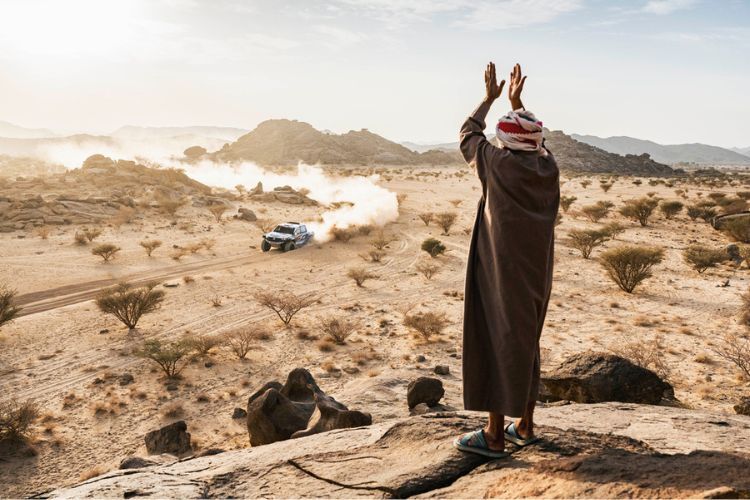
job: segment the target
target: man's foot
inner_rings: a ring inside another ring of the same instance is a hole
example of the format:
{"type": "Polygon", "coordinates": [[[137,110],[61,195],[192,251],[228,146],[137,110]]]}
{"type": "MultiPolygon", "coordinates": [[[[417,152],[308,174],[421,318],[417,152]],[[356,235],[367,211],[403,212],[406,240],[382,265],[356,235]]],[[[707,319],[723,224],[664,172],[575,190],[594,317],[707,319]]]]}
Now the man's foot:
{"type": "Polygon", "coordinates": [[[523,447],[535,443],[540,439],[532,435],[524,436],[520,434],[515,421],[507,425],[505,428],[504,436],[506,440],[511,442],[518,446],[523,447]]]}
{"type": "Polygon", "coordinates": [[[528,439],[533,437],[533,424],[528,424],[523,418],[519,418],[514,421],[514,425],[516,432],[518,436],[524,439],[528,439]]]}
{"type": "Polygon", "coordinates": [[[465,434],[454,441],[454,446],[461,451],[477,454],[490,458],[496,459],[508,457],[510,454],[502,450],[492,449],[488,443],[483,429],[482,429],[465,434]]]}
{"type": "Polygon", "coordinates": [[[489,429],[486,427],[482,429],[483,435],[488,446],[491,450],[500,452],[504,451],[505,447],[505,441],[503,432],[495,431],[489,429]]]}

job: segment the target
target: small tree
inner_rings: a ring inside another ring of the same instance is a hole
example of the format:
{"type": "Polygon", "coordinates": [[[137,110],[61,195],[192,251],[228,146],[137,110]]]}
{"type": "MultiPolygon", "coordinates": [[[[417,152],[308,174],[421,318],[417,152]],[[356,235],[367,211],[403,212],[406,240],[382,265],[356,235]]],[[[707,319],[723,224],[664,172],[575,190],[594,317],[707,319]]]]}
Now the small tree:
{"type": "Polygon", "coordinates": [[[564,195],[560,197],[560,204],[564,212],[567,213],[572,204],[577,200],[577,196],[566,196],[564,195]]]}
{"type": "Polygon", "coordinates": [[[446,251],[446,247],[442,243],[441,241],[434,238],[429,238],[424,240],[421,246],[421,249],[426,252],[432,257],[434,258],[446,251]]]}
{"type": "Polygon", "coordinates": [[[348,277],[353,279],[358,287],[362,287],[365,281],[369,279],[377,279],[378,276],[370,272],[366,269],[362,267],[355,267],[349,269],[347,273],[348,277]]]}
{"type": "Polygon", "coordinates": [[[602,202],[598,202],[592,205],[588,205],[581,208],[581,212],[592,222],[597,222],[608,215],[610,208],[606,203],[602,202]]]}
{"type": "Polygon", "coordinates": [[[175,341],[168,343],[163,343],[159,340],[153,339],[145,341],[141,349],[135,352],[136,355],[143,358],[152,360],[161,368],[167,378],[172,379],[177,377],[187,363],[185,359],[191,352],[191,347],[181,340],[175,341]]]}
{"type": "Polygon", "coordinates": [[[626,245],[610,249],[603,253],[600,258],[601,263],[612,280],[625,292],[632,293],[638,284],[652,275],[651,271],[654,266],[663,260],[664,252],[661,248],[633,246],[626,245]]]}
{"type": "Polygon", "coordinates": [[[454,224],[457,219],[457,213],[453,212],[442,212],[435,215],[435,221],[442,229],[444,235],[448,235],[451,228],[454,224]]]}
{"type": "Polygon", "coordinates": [[[254,298],[260,305],[268,308],[275,312],[284,325],[288,326],[295,315],[301,310],[314,304],[318,299],[312,296],[308,296],[296,295],[291,292],[285,291],[259,291],[254,294],[254,298]]]}
{"type": "Polygon", "coordinates": [[[74,234],[74,241],[76,245],[83,246],[87,245],[89,242],[86,236],[83,232],[76,231],[74,234]]]}
{"type": "Polygon", "coordinates": [[[91,250],[91,253],[102,258],[104,262],[108,262],[115,257],[117,253],[121,250],[118,246],[111,244],[106,243],[98,245],[91,250]]]}
{"type": "Polygon", "coordinates": [[[150,313],[158,309],[164,300],[164,292],[160,290],[154,290],[158,283],[150,283],[144,286],[135,288],[125,282],[102,292],[96,300],[96,304],[102,312],[113,315],[131,330],[135,329],[138,322],[142,315],[150,313]]]}
{"type": "Polygon", "coordinates": [[[245,359],[248,354],[260,337],[269,335],[266,329],[259,325],[255,324],[234,329],[228,332],[224,336],[224,344],[236,354],[239,359],[245,359]]]}
{"type": "Polygon", "coordinates": [[[450,322],[444,312],[438,313],[430,311],[410,314],[408,313],[404,315],[403,324],[408,328],[418,333],[426,340],[430,340],[432,336],[439,335],[450,322]]]}
{"type": "Polygon", "coordinates": [[[223,214],[227,211],[228,207],[224,203],[220,204],[212,204],[207,207],[208,211],[216,218],[216,222],[220,222],[223,214]]]}
{"type": "Polygon", "coordinates": [[[319,325],[324,334],[331,338],[336,344],[342,345],[346,343],[346,339],[356,331],[359,327],[358,322],[344,317],[328,316],[327,317],[319,318],[319,325]]]}
{"type": "Polygon", "coordinates": [[[685,205],[679,201],[675,200],[673,201],[662,201],[659,206],[660,210],[666,219],[671,219],[681,211],[685,205]]]}
{"type": "Polygon", "coordinates": [[[221,343],[223,339],[219,337],[207,335],[187,335],[183,340],[184,345],[201,356],[207,356],[213,348],[218,347],[221,343]]]}
{"type": "Polygon", "coordinates": [[[438,265],[431,262],[423,262],[416,263],[415,269],[420,273],[429,280],[436,274],[440,269],[438,265]]]}
{"type": "Polygon", "coordinates": [[[430,222],[432,222],[434,215],[432,212],[424,212],[420,214],[419,213],[419,217],[425,225],[425,226],[429,226],[430,222]]]}
{"type": "Polygon", "coordinates": [[[39,408],[34,402],[30,401],[21,402],[17,400],[13,399],[0,404],[0,443],[11,443],[13,444],[25,442],[30,438],[32,426],[39,416],[39,408]]]}
{"type": "Polygon", "coordinates": [[[86,238],[88,242],[92,242],[98,237],[102,234],[102,230],[98,228],[84,228],[83,233],[86,238]]]}
{"type": "Polygon", "coordinates": [[[161,246],[162,246],[162,241],[158,240],[144,240],[140,242],[139,241],[139,245],[143,247],[149,257],[151,257],[153,251],[161,246]]]}
{"type": "Polygon", "coordinates": [[[383,251],[390,243],[394,241],[393,237],[389,235],[386,235],[384,231],[380,229],[377,233],[371,242],[371,245],[377,250],[383,251]]]}
{"type": "Polygon", "coordinates": [[[570,241],[570,245],[574,248],[580,251],[584,259],[588,259],[593,249],[600,246],[609,239],[609,235],[606,231],[590,229],[591,230],[571,230],[569,233],[570,241]]]}
{"type": "Polygon", "coordinates": [[[17,294],[15,290],[8,288],[4,285],[0,285],[0,327],[10,322],[20,314],[21,309],[15,305],[15,298],[17,294]]]}
{"type": "Polygon", "coordinates": [[[618,222],[614,221],[606,224],[602,227],[602,231],[606,233],[612,240],[616,240],[619,235],[625,231],[625,226],[618,222]]]}
{"type": "Polygon", "coordinates": [[[725,250],[712,248],[700,245],[691,245],[684,250],[683,255],[684,261],[699,273],[703,273],[707,269],[727,260],[728,256],[725,250]]]}
{"type": "Polygon", "coordinates": [[[746,337],[734,332],[724,335],[720,344],[712,349],[719,357],[734,364],[738,368],[740,369],[746,378],[750,379],[750,338],[746,337]]]}
{"type": "Polygon", "coordinates": [[[161,196],[156,199],[160,210],[164,213],[172,217],[174,217],[179,209],[187,203],[187,199],[183,197],[184,198],[173,199],[165,196],[161,196]]]}
{"type": "Polygon", "coordinates": [[[657,199],[651,198],[639,198],[641,199],[630,200],[626,201],[623,207],[621,207],[620,212],[622,215],[628,218],[639,222],[641,226],[648,226],[648,220],[659,203],[657,199]]]}
{"type": "Polygon", "coordinates": [[[379,263],[386,254],[384,250],[372,249],[365,253],[359,255],[366,261],[370,261],[375,263],[379,263]]]}

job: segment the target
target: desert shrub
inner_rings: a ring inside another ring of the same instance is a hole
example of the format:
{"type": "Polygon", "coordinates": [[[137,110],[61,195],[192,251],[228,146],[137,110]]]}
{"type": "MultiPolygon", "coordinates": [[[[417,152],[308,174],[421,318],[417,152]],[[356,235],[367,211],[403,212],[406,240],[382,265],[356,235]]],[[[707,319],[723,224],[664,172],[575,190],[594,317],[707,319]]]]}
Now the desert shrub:
{"type": "Polygon", "coordinates": [[[415,269],[420,273],[429,280],[439,271],[439,266],[433,263],[429,262],[423,262],[416,263],[415,269]]]}
{"type": "Polygon", "coordinates": [[[683,250],[683,258],[691,267],[700,273],[702,273],[710,267],[714,267],[718,264],[727,260],[728,256],[724,249],[717,249],[699,245],[692,245],[683,250]]]}
{"type": "Polygon", "coordinates": [[[427,238],[421,245],[421,249],[429,254],[433,258],[445,252],[446,248],[441,241],[434,238],[427,238]]]}
{"type": "Polygon", "coordinates": [[[356,321],[344,317],[328,316],[327,317],[319,318],[319,324],[321,331],[337,344],[341,345],[345,343],[347,338],[351,335],[358,329],[359,325],[356,321]]]}
{"type": "Polygon", "coordinates": [[[608,215],[610,208],[605,203],[601,202],[597,202],[597,203],[590,205],[585,206],[581,208],[581,212],[592,222],[597,222],[608,215]]]}
{"type": "Polygon", "coordinates": [[[567,212],[572,204],[577,200],[577,196],[566,196],[564,195],[560,197],[560,204],[564,212],[568,213],[567,212]]]}
{"type": "Polygon", "coordinates": [[[274,222],[268,219],[262,219],[260,218],[253,222],[263,233],[267,233],[269,232],[275,227],[274,222]]]}
{"type": "Polygon", "coordinates": [[[213,307],[221,307],[223,303],[222,297],[220,295],[216,294],[211,296],[210,301],[213,307]]]}
{"type": "Polygon", "coordinates": [[[216,222],[220,222],[223,214],[227,211],[228,207],[225,204],[221,203],[219,204],[214,204],[208,205],[207,209],[215,218],[216,222]]]}
{"type": "Polygon", "coordinates": [[[158,203],[159,209],[162,213],[166,214],[172,217],[174,217],[179,209],[186,204],[188,200],[184,198],[173,199],[166,196],[159,196],[154,200],[158,203]]]}
{"type": "Polygon", "coordinates": [[[18,293],[14,290],[9,288],[4,285],[0,285],[0,328],[5,324],[11,322],[20,313],[21,309],[15,305],[15,298],[18,293]]]}
{"type": "Polygon", "coordinates": [[[432,336],[440,334],[449,323],[449,321],[445,313],[441,312],[439,313],[428,311],[429,312],[408,313],[404,315],[403,322],[404,326],[420,334],[424,339],[429,340],[432,336]]]}
{"type": "Polygon", "coordinates": [[[384,250],[390,243],[394,241],[393,237],[389,235],[386,235],[384,231],[380,230],[371,241],[371,245],[377,250],[384,250]]]}
{"type": "Polygon", "coordinates": [[[164,299],[164,292],[160,290],[154,290],[158,283],[152,283],[139,287],[133,287],[125,282],[104,291],[97,297],[96,304],[102,312],[113,315],[131,330],[135,329],[138,322],[142,315],[150,313],[158,309],[164,299]]]}
{"type": "Polygon", "coordinates": [[[123,225],[130,223],[134,219],[136,214],[136,210],[132,207],[122,206],[118,210],[110,219],[110,223],[114,226],[118,228],[123,225]]]}
{"type": "Polygon", "coordinates": [[[171,253],[170,251],[170,256],[173,260],[178,261],[188,253],[188,250],[184,248],[175,248],[171,253]]]}
{"type": "Polygon", "coordinates": [[[245,359],[247,355],[257,341],[263,338],[270,338],[270,335],[263,326],[257,325],[249,325],[232,330],[224,334],[223,339],[225,345],[236,354],[239,359],[245,359]]]}
{"type": "Polygon", "coordinates": [[[600,182],[600,188],[606,193],[610,190],[613,184],[611,183],[602,182],[601,184],[600,182]]]}
{"type": "Polygon", "coordinates": [[[613,353],[630,361],[636,365],[650,370],[654,372],[662,378],[667,379],[671,371],[666,360],[666,350],[660,337],[655,337],[652,342],[634,341],[621,341],[610,349],[613,353]]]}
{"type": "Polygon", "coordinates": [[[569,233],[570,241],[570,245],[574,248],[580,251],[584,259],[588,259],[593,249],[600,246],[609,239],[609,235],[606,231],[599,229],[590,229],[588,230],[571,230],[569,233]]]}
{"type": "Polygon", "coordinates": [[[365,253],[360,256],[366,261],[370,261],[375,263],[379,263],[386,254],[384,250],[372,249],[365,253]]]}
{"type": "Polygon", "coordinates": [[[189,275],[185,275],[184,277],[183,275],[183,282],[187,285],[191,284],[195,282],[195,278],[193,276],[189,275]]]}
{"type": "Polygon", "coordinates": [[[214,250],[213,249],[216,243],[216,240],[212,238],[204,238],[200,240],[199,244],[208,251],[214,250]]]}
{"type": "Polygon", "coordinates": [[[451,228],[457,220],[458,215],[454,212],[443,212],[435,214],[435,223],[443,230],[443,235],[448,235],[451,228]]]}
{"type": "Polygon", "coordinates": [[[585,190],[590,184],[591,186],[591,180],[585,179],[581,181],[580,180],[580,184],[585,190]]]}
{"type": "Polygon", "coordinates": [[[44,240],[48,239],[51,230],[49,226],[41,226],[36,229],[36,233],[40,238],[44,240]]]}
{"type": "Polygon", "coordinates": [[[330,234],[334,241],[338,241],[346,243],[350,241],[356,234],[356,227],[341,228],[334,225],[330,230],[330,234]]]}
{"type": "Polygon", "coordinates": [[[624,216],[628,218],[639,222],[641,226],[647,226],[650,217],[658,204],[658,199],[641,198],[639,199],[629,200],[625,202],[624,206],[620,208],[620,213],[624,216]]]}
{"type": "Polygon", "coordinates": [[[108,262],[115,257],[117,253],[121,250],[118,246],[111,244],[106,243],[98,245],[91,250],[91,253],[102,258],[104,262],[108,262]]]}
{"type": "Polygon", "coordinates": [[[25,442],[30,438],[32,426],[39,416],[39,407],[33,402],[29,401],[21,402],[15,399],[10,400],[0,404],[0,443],[10,443],[25,442]]]}
{"type": "Polygon", "coordinates": [[[651,271],[654,266],[663,260],[664,252],[661,248],[633,246],[627,245],[610,249],[603,253],[600,258],[601,263],[612,280],[625,292],[632,293],[638,284],[652,275],[651,271]]]}
{"type": "Polygon", "coordinates": [[[82,232],[83,234],[86,238],[88,242],[92,242],[98,237],[102,234],[102,230],[99,228],[83,228],[82,232]]]}
{"type": "Polygon", "coordinates": [[[722,221],[721,227],[721,231],[735,241],[746,243],[750,243],[750,217],[741,216],[739,217],[732,218],[722,221]]]}
{"type": "Polygon", "coordinates": [[[689,218],[694,221],[701,216],[702,210],[702,208],[695,205],[689,205],[686,211],[689,218]]]}
{"type": "Polygon", "coordinates": [[[87,245],[89,241],[88,240],[86,236],[83,232],[76,231],[74,234],[74,243],[80,246],[82,246],[87,245]]]}
{"type": "Polygon", "coordinates": [[[419,214],[419,217],[425,225],[425,226],[429,226],[430,222],[432,222],[434,215],[432,212],[424,212],[419,214]]]}
{"type": "Polygon", "coordinates": [[[682,202],[674,200],[675,201],[662,201],[659,206],[660,210],[666,219],[672,219],[676,215],[683,209],[684,205],[682,202]]]}
{"type": "Polygon", "coordinates": [[[640,179],[634,179],[631,183],[637,186],[640,186],[642,184],[642,180],[640,179]]]}
{"type": "Polygon", "coordinates": [[[750,338],[741,335],[735,332],[731,332],[724,335],[720,343],[712,349],[714,353],[724,360],[733,364],[740,369],[744,376],[750,380],[750,338]]]}
{"type": "Polygon", "coordinates": [[[356,232],[357,235],[364,236],[369,236],[373,229],[374,229],[373,225],[369,224],[361,224],[363,225],[358,225],[354,228],[356,232]]]}
{"type": "Polygon", "coordinates": [[[134,353],[138,356],[153,361],[162,369],[167,378],[173,379],[178,376],[187,363],[186,359],[192,350],[183,340],[179,340],[168,343],[163,343],[159,340],[153,339],[145,341],[142,347],[134,353]]]}
{"type": "Polygon", "coordinates": [[[356,267],[350,268],[347,272],[347,277],[353,279],[358,287],[362,287],[365,281],[369,279],[377,279],[378,276],[370,272],[364,267],[356,267]]]}
{"type": "Polygon", "coordinates": [[[284,325],[289,325],[293,318],[299,311],[312,305],[317,301],[317,298],[310,296],[297,295],[291,292],[285,291],[274,291],[259,291],[254,294],[254,298],[260,305],[268,308],[275,312],[284,325]]]}
{"type": "Polygon", "coordinates": [[[602,227],[602,231],[613,240],[616,240],[617,236],[618,236],[624,232],[626,228],[619,222],[614,221],[607,224],[602,227]]]}
{"type": "Polygon", "coordinates": [[[139,246],[143,247],[149,257],[151,257],[153,251],[162,245],[162,242],[159,240],[143,240],[139,242],[139,246]]]}
{"type": "Polygon", "coordinates": [[[202,356],[207,356],[211,350],[221,345],[222,339],[219,337],[207,335],[188,335],[183,338],[182,341],[185,347],[202,356]]]}

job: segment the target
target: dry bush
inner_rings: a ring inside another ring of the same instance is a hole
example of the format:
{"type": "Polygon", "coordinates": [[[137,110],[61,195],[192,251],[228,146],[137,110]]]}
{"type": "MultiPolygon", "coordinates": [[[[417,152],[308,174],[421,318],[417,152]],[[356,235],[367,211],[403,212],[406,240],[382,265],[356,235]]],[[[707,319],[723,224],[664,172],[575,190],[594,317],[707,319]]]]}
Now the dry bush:
{"type": "Polygon", "coordinates": [[[370,261],[375,263],[379,263],[386,254],[384,250],[373,249],[365,253],[359,255],[366,261],[370,261]]]}
{"type": "Polygon", "coordinates": [[[184,248],[175,248],[170,254],[170,258],[171,258],[176,261],[178,261],[188,253],[188,250],[184,248]]]}
{"type": "Polygon", "coordinates": [[[74,234],[74,243],[77,245],[82,246],[87,245],[89,241],[88,240],[86,236],[83,232],[76,231],[74,234]]]}
{"type": "Polygon", "coordinates": [[[606,193],[610,190],[613,185],[614,184],[610,183],[609,183],[604,182],[600,183],[600,188],[606,193]]]}
{"type": "Polygon", "coordinates": [[[186,204],[188,200],[184,198],[173,199],[166,196],[160,196],[155,198],[161,212],[170,216],[174,217],[179,209],[186,204]]]}
{"type": "Polygon", "coordinates": [[[371,241],[371,245],[377,250],[383,250],[392,242],[396,240],[392,237],[394,236],[386,235],[383,230],[380,230],[371,241]]]}
{"type": "Polygon", "coordinates": [[[221,345],[222,339],[219,337],[207,335],[190,335],[183,337],[182,342],[186,348],[202,356],[207,356],[211,350],[221,345]]]}
{"type": "Polygon", "coordinates": [[[222,216],[228,209],[227,205],[221,204],[212,204],[207,207],[207,209],[215,218],[216,222],[220,222],[222,216]]]}
{"type": "Polygon", "coordinates": [[[159,240],[143,240],[139,242],[139,246],[143,247],[149,257],[151,257],[153,251],[162,245],[162,242],[159,240]]]}
{"type": "Polygon", "coordinates": [[[421,313],[405,313],[403,320],[403,325],[419,334],[425,339],[429,341],[432,336],[441,334],[444,329],[450,322],[444,312],[437,313],[429,311],[421,313]]]}
{"type": "MultiPolygon", "coordinates": [[[[712,349],[715,354],[724,360],[730,362],[740,369],[743,374],[746,378],[750,379],[750,338],[734,332],[725,334],[718,346],[714,346],[712,349]]],[[[746,293],[745,300],[745,305],[743,315],[747,321],[747,310],[748,298],[746,293]]]]}
{"type": "Polygon", "coordinates": [[[356,267],[350,268],[347,272],[347,277],[353,279],[358,287],[362,287],[365,281],[369,279],[377,279],[378,276],[370,272],[364,267],[356,267]]]}
{"type": "Polygon", "coordinates": [[[260,218],[253,222],[261,231],[263,233],[267,233],[271,231],[275,226],[271,220],[267,219],[262,219],[260,218]]]}
{"type": "Polygon", "coordinates": [[[404,193],[399,193],[401,194],[397,194],[397,203],[399,207],[400,207],[407,198],[408,196],[408,194],[404,193]]]}
{"type": "Polygon", "coordinates": [[[216,243],[216,240],[212,238],[204,238],[200,240],[199,244],[208,251],[212,251],[216,243]]]}
{"type": "Polygon", "coordinates": [[[612,240],[616,240],[616,238],[626,230],[625,226],[618,222],[614,221],[606,224],[602,227],[602,231],[606,233],[612,240]]]}
{"type": "Polygon", "coordinates": [[[611,207],[607,203],[603,202],[597,202],[597,203],[590,205],[585,206],[581,208],[581,211],[586,218],[593,222],[597,222],[608,215],[611,207]]]}
{"type": "Polygon", "coordinates": [[[51,229],[49,226],[41,226],[36,229],[36,233],[40,238],[44,240],[48,239],[49,235],[50,235],[51,229]]]}
{"type": "Polygon", "coordinates": [[[195,282],[195,278],[193,276],[187,275],[185,276],[183,276],[182,281],[187,285],[191,284],[195,282]]]}
{"type": "Polygon", "coordinates": [[[102,234],[102,230],[99,228],[83,228],[82,231],[88,242],[92,242],[98,237],[102,234]]]}
{"type": "Polygon", "coordinates": [[[191,353],[191,347],[181,340],[175,341],[168,343],[162,343],[159,339],[146,340],[141,348],[134,353],[140,357],[151,360],[159,366],[167,378],[173,379],[178,376],[187,363],[186,357],[191,353]]]}
{"type": "Polygon", "coordinates": [[[429,226],[430,222],[432,222],[434,215],[432,212],[422,212],[424,213],[420,213],[418,217],[420,218],[425,225],[425,226],[429,226]]]}
{"type": "Polygon", "coordinates": [[[360,325],[357,321],[344,317],[328,316],[326,317],[319,318],[319,324],[321,331],[337,344],[342,345],[346,343],[346,339],[351,335],[356,332],[360,325]]]}
{"type": "Polygon", "coordinates": [[[661,248],[625,245],[610,249],[603,253],[600,258],[601,263],[612,280],[625,292],[632,293],[638,284],[652,275],[651,271],[654,266],[663,260],[664,252],[661,248]]]}
{"type": "Polygon", "coordinates": [[[699,218],[709,223],[717,214],[716,210],[712,207],[704,204],[695,204],[687,207],[687,214],[691,220],[695,220],[699,218]]]}
{"type": "Polygon", "coordinates": [[[560,206],[562,207],[563,211],[567,213],[567,212],[573,203],[577,200],[577,196],[566,196],[564,195],[560,197],[560,206]]]}
{"type": "Polygon", "coordinates": [[[294,317],[299,311],[312,305],[319,299],[309,295],[305,296],[286,291],[278,291],[270,290],[268,291],[259,291],[254,294],[254,298],[260,305],[268,308],[275,312],[284,325],[288,326],[294,317]]]}
{"type": "Polygon", "coordinates": [[[102,312],[113,315],[123,323],[131,330],[135,328],[142,315],[150,313],[158,309],[163,301],[165,295],[163,291],[154,289],[158,283],[150,283],[144,286],[134,288],[125,282],[104,291],[97,297],[96,304],[102,312]]]}
{"type": "Polygon", "coordinates": [[[591,180],[585,179],[580,181],[580,185],[585,189],[590,185],[591,185],[591,180]]]}
{"type": "Polygon", "coordinates": [[[666,350],[661,338],[657,336],[652,342],[634,341],[621,341],[610,349],[612,353],[624,358],[641,367],[651,370],[662,378],[667,379],[671,371],[666,360],[665,354],[666,350]]]}
{"type": "Polygon", "coordinates": [[[723,249],[712,248],[700,245],[691,245],[683,251],[683,258],[692,268],[701,273],[710,267],[714,267],[718,264],[728,260],[728,253],[723,249]]]}
{"type": "Polygon", "coordinates": [[[609,239],[609,234],[604,230],[589,229],[591,230],[572,230],[569,232],[570,246],[580,251],[584,259],[588,259],[593,249],[602,245],[609,239]]]}
{"type": "Polygon", "coordinates": [[[221,307],[223,303],[222,297],[220,295],[216,294],[217,295],[213,295],[210,299],[210,301],[213,307],[221,307]]]}
{"type": "Polygon", "coordinates": [[[0,404],[0,443],[12,443],[26,442],[31,436],[31,428],[34,423],[39,417],[40,412],[38,407],[35,403],[30,401],[21,402],[14,399],[0,404]]]}
{"type": "Polygon", "coordinates": [[[9,288],[4,285],[0,285],[0,327],[11,321],[20,313],[21,309],[15,305],[15,298],[18,293],[14,290],[9,288]]]}
{"type": "Polygon", "coordinates": [[[330,230],[330,235],[332,236],[333,240],[345,243],[350,241],[357,233],[356,227],[352,226],[347,228],[340,228],[334,225],[330,230]]]}
{"type": "Polygon", "coordinates": [[[454,212],[443,212],[435,214],[434,218],[436,223],[442,230],[444,235],[448,235],[451,228],[457,220],[458,214],[454,212]]]}
{"type": "Polygon", "coordinates": [[[237,328],[224,334],[223,339],[225,345],[233,352],[237,355],[238,359],[245,359],[247,355],[261,337],[270,338],[270,336],[265,328],[259,325],[249,325],[243,327],[237,328]]]}
{"type": "Polygon", "coordinates": [[[639,222],[641,226],[647,226],[649,219],[659,202],[657,199],[647,198],[641,198],[639,199],[629,200],[625,202],[624,206],[620,208],[620,213],[624,216],[628,218],[639,222]]]}
{"type": "Polygon", "coordinates": [[[741,216],[724,221],[722,221],[721,230],[723,232],[733,240],[745,243],[750,243],[750,217],[741,216]]]}
{"type": "Polygon", "coordinates": [[[421,249],[426,252],[432,257],[434,258],[446,251],[446,247],[442,243],[441,241],[434,238],[425,239],[421,245],[421,249]]]}
{"type": "Polygon", "coordinates": [[[361,225],[354,226],[357,235],[366,236],[370,235],[370,234],[374,228],[373,225],[369,224],[365,224],[361,225]]]}
{"type": "Polygon", "coordinates": [[[195,242],[197,243],[192,243],[185,246],[183,249],[187,252],[191,254],[195,254],[197,253],[205,247],[199,242],[195,242]]]}
{"type": "Polygon", "coordinates": [[[423,262],[416,263],[415,269],[420,273],[429,280],[436,274],[437,274],[440,269],[438,265],[431,262],[423,262]]]}
{"type": "Polygon", "coordinates": [[[119,208],[117,212],[110,218],[110,223],[114,226],[118,228],[125,224],[131,223],[135,217],[136,213],[135,209],[131,207],[124,206],[119,208]]]}
{"type": "Polygon", "coordinates": [[[102,258],[104,262],[108,262],[115,257],[117,253],[122,249],[115,245],[106,243],[98,245],[91,250],[91,253],[102,258]]]}
{"type": "Polygon", "coordinates": [[[659,208],[662,213],[666,219],[671,219],[680,212],[681,212],[685,205],[682,202],[674,200],[675,201],[663,201],[659,204],[659,208]]]}

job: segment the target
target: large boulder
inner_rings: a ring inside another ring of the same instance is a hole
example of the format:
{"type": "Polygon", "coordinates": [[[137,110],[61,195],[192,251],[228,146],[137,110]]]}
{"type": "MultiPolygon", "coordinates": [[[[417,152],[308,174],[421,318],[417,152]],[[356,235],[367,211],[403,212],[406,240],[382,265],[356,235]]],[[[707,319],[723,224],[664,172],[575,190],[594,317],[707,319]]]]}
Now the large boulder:
{"type": "Polygon", "coordinates": [[[592,352],[577,353],[568,358],[558,367],[542,376],[543,392],[550,399],[568,400],[583,403],[595,403],[612,401],[636,403],[657,404],[665,397],[672,398],[674,395],[672,386],[652,371],[634,364],[626,359],[612,354],[592,352]]]}
{"type": "Polygon", "coordinates": [[[284,385],[276,381],[267,383],[249,398],[247,409],[247,425],[251,446],[257,446],[318,433],[334,429],[355,427],[372,424],[372,419],[369,414],[357,411],[351,411],[345,406],[326,394],[319,388],[310,372],[300,367],[290,372],[284,385]]]}
{"type": "Polygon", "coordinates": [[[244,221],[253,222],[257,220],[257,217],[253,210],[244,207],[240,207],[236,216],[236,218],[244,221]]]}
{"type": "Polygon", "coordinates": [[[190,435],[187,431],[187,426],[185,422],[181,420],[150,432],[146,434],[145,439],[146,448],[149,454],[154,454],[169,453],[177,455],[181,455],[192,451],[190,439],[190,435]]]}
{"type": "Polygon", "coordinates": [[[437,405],[444,394],[444,388],[441,380],[430,377],[420,377],[410,382],[407,388],[407,399],[408,407],[411,409],[423,403],[430,407],[437,405]]]}

